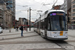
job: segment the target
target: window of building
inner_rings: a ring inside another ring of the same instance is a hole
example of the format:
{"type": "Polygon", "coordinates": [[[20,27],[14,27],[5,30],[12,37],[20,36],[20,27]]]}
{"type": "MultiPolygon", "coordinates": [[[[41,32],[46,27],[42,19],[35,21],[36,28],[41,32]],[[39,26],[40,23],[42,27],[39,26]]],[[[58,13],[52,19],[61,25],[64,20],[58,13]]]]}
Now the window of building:
{"type": "Polygon", "coordinates": [[[73,12],[75,12],[75,9],[73,9],[73,12]]]}
{"type": "Polygon", "coordinates": [[[75,0],[72,2],[74,5],[75,1],[75,0]]]}
{"type": "Polygon", "coordinates": [[[75,8],[75,5],[73,5],[73,8],[75,8]]]}
{"type": "Polygon", "coordinates": [[[75,16],[75,13],[73,13],[73,16],[75,16]]]}

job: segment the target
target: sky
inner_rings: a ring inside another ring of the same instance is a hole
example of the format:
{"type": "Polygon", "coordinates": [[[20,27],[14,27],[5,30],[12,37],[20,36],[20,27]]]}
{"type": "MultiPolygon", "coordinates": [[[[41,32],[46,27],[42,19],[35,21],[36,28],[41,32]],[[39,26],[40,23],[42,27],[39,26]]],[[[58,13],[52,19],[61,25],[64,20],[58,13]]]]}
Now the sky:
{"type": "MultiPolygon", "coordinates": [[[[56,2],[56,0],[16,0],[16,19],[18,20],[20,18],[25,18],[29,19],[29,11],[28,13],[27,9],[28,11],[30,6],[32,10],[31,11],[31,21],[34,21],[39,18],[39,13],[41,13],[41,14],[45,11],[52,8],[52,5],[56,2]],[[41,10],[43,12],[38,12],[38,10],[41,10]]],[[[58,2],[54,5],[62,5],[64,2],[64,0],[57,0],[57,1],[58,2]]]]}

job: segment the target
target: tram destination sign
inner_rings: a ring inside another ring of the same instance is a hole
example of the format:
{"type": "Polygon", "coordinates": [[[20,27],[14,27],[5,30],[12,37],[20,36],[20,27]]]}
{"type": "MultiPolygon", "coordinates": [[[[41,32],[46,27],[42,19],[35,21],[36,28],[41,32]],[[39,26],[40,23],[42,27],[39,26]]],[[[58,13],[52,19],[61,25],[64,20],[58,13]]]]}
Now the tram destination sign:
{"type": "Polygon", "coordinates": [[[51,13],[50,16],[60,15],[64,15],[64,13],[51,13]]]}

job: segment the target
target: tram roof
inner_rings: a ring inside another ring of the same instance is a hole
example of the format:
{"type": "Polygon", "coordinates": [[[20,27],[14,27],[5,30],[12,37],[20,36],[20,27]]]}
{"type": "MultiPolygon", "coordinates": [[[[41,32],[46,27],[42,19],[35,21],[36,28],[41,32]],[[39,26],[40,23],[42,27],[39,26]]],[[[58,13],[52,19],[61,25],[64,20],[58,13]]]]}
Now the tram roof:
{"type": "Polygon", "coordinates": [[[46,10],[44,14],[47,14],[51,12],[55,12],[59,11],[62,12],[66,12],[63,10],[47,10],[47,12],[46,10]]]}
{"type": "Polygon", "coordinates": [[[40,21],[40,18],[38,18],[34,23],[34,24],[40,21]]]}
{"type": "Polygon", "coordinates": [[[64,10],[49,10],[49,12],[57,11],[66,12],[64,10]]]}
{"type": "Polygon", "coordinates": [[[41,16],[42,16],[41,19],[42,19],[46,18],[49,13],[52,12],[66,12],[63,10],[48,10],[44,12],[41,16]]]}
{"type": "MultiPolygon", "coordinates": [[[[63,10],[49,10],[45,11],[41,16],[43,16],[41,18],[45,18],[50,12],[59,12],[57,11],[62,12],[66,12],[63,10]]],[[[36,23],[40,20],[40,17],[34,22],[36,23]]]]}

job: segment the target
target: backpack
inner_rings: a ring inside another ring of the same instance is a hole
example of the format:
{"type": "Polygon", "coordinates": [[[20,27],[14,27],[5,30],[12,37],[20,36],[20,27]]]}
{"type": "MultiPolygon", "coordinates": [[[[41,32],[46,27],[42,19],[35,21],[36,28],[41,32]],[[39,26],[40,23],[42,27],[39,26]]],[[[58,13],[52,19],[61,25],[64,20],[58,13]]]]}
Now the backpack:
{"type": "Polygon", "coordinates": [[[20,29],[21,31],[21,26],[20,29]]]}

